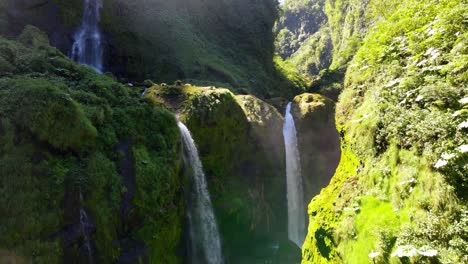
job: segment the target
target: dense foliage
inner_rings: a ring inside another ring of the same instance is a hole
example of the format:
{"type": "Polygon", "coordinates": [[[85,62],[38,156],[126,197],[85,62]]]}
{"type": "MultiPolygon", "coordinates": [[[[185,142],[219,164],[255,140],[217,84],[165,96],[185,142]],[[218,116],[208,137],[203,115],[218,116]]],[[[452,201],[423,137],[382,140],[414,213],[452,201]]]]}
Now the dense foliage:
{"type": "Polygon", "coordinates": [[[361,39],[366,35],[367,29],[376,18],[371,9],[369,1],[327,0],[289,0],[284,3],[280,17],[275,28],[277,33],[276,50],[285,61],[313,80],[307,91],[319,92],[335,100],[342,89],[344,72],[348,64],[361,44],[361,39]]]}
{"type": "Polygon", "coordinates": [[[139,92],[119,84],[111,77],[98,74],[91,69],[72,62],[56,49],[49,46],[47,37],[36,28],[28,26],[16,41],[0,38],[0,196],[2,201],[0,205],[0,260],[24,261],[38,263],[59,263],[63,258],[79,262],[85,237],[80,230],[80,208],[86,210],[93,223],[91,238],[98,262],[108,263],[124,257],[128,254],[137,258],[142,256],[129,251],[133,250],[127,241],[140,241],[148,259],[164,259],[164,263],[178,263],[176,252],[181,235],[183,208],[180,194],[181,182],[179,178],[180,156],[180,138],[174,116],[163,108],[139,97],[139,92]],[[124,197],[130,197],[130,209],[126,210],[124,197]]]}
{"type": "MultiPolygon", "coordinates": [[[[209,1],[197,0],[188,1],[182,0],[137,0],[133,1],[115,0],[103,0],[103,6],[100,26],[104,34],[103,42],[105,52],[104,57],[104,68],[120,78],[138,82],[149,79],[159,82],[171,83],[178,79],[200,85],[213,85],[226,87],[235,92],[247,91],[261,97],[268,97],[281,95],[292,97],[302,87],[295,82],[290,82],[287,76],[277,69],[273,60],[274,54],[274,36],[272,29],[277,15],[276,0],[262,0],[258,1],[242,0],[209,1]]],[[[0,0],[0,33],[14,35],[19,33],[25,25],[32,24],[47,32],[53,45],[66,54],[70,53],[75,31],[81,20],[83,12],[83,0],[51,0],[47,1],[27,0],[0,0]]]]}
{"type": "Polygon", "coordinates": [[[390,1],[378,13],[380,21],[372,27],[346,73],[345,89],[337,107],[337,124],[342,137],[342,160],[331,184],[309,206],[310,219],[309,234],[303,249],[303,263],[463,263],[467,261],[468,221],[466,201],[468,167],[466,115],[467,99],[466,75],[468,62],[467,51],[468,7],[466,1],[445,0],[441,1],[420,1],[415,0],[406,2],[390,1]]]}

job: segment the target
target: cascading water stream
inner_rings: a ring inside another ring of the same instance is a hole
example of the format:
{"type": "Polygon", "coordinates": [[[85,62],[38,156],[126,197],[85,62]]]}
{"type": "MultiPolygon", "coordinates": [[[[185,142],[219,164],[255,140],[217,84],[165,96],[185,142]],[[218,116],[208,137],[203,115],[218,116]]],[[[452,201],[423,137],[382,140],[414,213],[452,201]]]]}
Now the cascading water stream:
{"type": "Polygon", "coordinates": [[[291,113],[291,103],[288,103],[285,115],[285,122],[283,128],[283,133],[285,145],[286,155],[287,196],[288,210],[288,238],[301,248],[306,235],[306,225],[305,221],[306,217],[305,212],[304,199],[300,161],[300,157],[298,148],[297,133],[293,117],[291,113]]]}
{"type": "MultiPolygon", "coordinates": [[[[85,253],[88,259],[88,263],[93,263],[93,259],[92,254],[93,254],[90,237],[89,236],[89,230],[91,225],[90,222],[89,218],[84,208],[82,206],[80,209],[80,227],[83,238],[83,243],[82,250],[87,252],[85,252],[85,253]]],[[[80,203],[83,204],[83,197],[81,191],[80,192],[80,203]]]]}
{"type": "Polygon", "coordinates": [[[102,35],[99,27],[100,17],[100,13],[103,6],[102,0],[84,0],[84,12],[82,22],[74,36],[74,41],[71,52],[71,58],[78,63],[87,65],[99,72],[103,72],[103,58],[102,35]]]}
{"type": "Polygon", "coordinates": [[[187,127],[182,123],[178,121],[178,126],[181,132],[184,149],[184,154],[186,167],[190,169],[191,179],[191,187],[187,193],[188,196],[187,215],[190,231],[189,233],[191,246],[190,259],[191,263],[196,264],[221,264],[223,261],[220,237],[207,186],[206,179],[195,143],[187,127]]]}

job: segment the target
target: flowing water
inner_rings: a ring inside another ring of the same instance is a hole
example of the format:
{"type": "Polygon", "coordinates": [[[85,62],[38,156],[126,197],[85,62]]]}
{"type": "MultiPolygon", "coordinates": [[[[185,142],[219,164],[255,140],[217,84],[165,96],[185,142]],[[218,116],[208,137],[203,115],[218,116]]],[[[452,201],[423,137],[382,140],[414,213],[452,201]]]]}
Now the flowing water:
{"type": "Polygon", "coordinates": [[[187,193],[188,197],[187,214],[190,232],[190,249],[189,258],[192,264],[221,264],[223,261],[221,246],[221,242],[215,217],[207,186],[206,179],[195,143],[187,127],[182,122],[177,122],[182,135],[185,157],[186,166],[190,171],[191,177],[191,186],[187,193]]]}
{"type": "MultiPolygon", "coordinates": [[[[93,254],[90,237],[89,236],[90,230],[91,223],[90,225],[90,220],[84,208],[82,206],[80,209],[80,227],[83,238],[83,244],[81,249],[83,253],[87,256],[87,263],[89,264],[93,263],[93,254]]],[[[80,203],[83,204],[83,197],[81,191],[80,192],[80,203]]]]}
{"type": "Polygon", "coordinates": [[[99,72],[103,72],[103,58],[102,35],[99,27],[100,17],[100,13],[103,6],[102,0],[84,0],[84,10],[81,24],[74,36],[74,41],[71,52],[71,58],[78,63],[87,65],[99,72]]]}
{"type": "Polygon", "coordinates": [[[285,143],[286,157],[287,194],[288,214],[288,238],[301,248],[306,235],[306,225],[305,221],[306,217],[306,210],[304,204],[304,199],[300,161],[300,157],[298,148],[297,133],[293,117],[291,113],[291,103],[288,103],[285,115],[285,122],[283,128],[283,134],[285,143]]]}

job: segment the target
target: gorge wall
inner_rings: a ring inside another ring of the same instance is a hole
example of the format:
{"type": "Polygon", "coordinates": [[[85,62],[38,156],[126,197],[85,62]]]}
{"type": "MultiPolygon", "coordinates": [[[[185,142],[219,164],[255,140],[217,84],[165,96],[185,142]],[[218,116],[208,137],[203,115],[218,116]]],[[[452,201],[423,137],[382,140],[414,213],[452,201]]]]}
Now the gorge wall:
{"type": "Polygon", "coordinates": [[[370,1],[328,0],[286,0],[281,7],[282,11],[275,27],[277,37],[275,43],[277,52],[284,61],[293,65],[303,74],[312,79],[312,83],[307,91],[321,93],[336,101],[341,90],[348,62],[350,61],[361,44],[362,38],[366,35],[368,27],[375,21],[372,10],[376,7],[370,1]]]}
{"type": "MultiPolygon", "coordinates": [[[[216,1],[186,0],[165,1],[161,0],[138,0],[134,1],[114,0],[104,0],[100,25],[104,34],[102,42],[105,47],[103,68],[124,79],[140,82],[146,79],[151,79],[157,82],[173,82],[180,79],[194,84],[205,85],[210,84],[228,88],[234,91],[244,93],[248,92],[263,97],[278,95],[293,96],[300,88],[282,73],[277,71],[273,61],[274,51],[274,35],[271,30],[277,16],[276,0],[251,1],[245,0],[216,1]]],[[[39,28],[48,34],[52,45],[59,48],[63,53],[68,55],[73,42],[73,34],[80,23],[83,13],[83,0],[1,0],[0,5],[0,24],[2,33],[12,36],[18,35],[24,26],[30,24],[39,28]]]]}
{"type": "MultiPolygon", "coordinates": [[[[336,117],[337,128],[341,137],[342,151],[340,164],[330,184],[309,205],[310,224],[308,236],[303,247],[303,263],[465,263],[467,259],[467,216],[466,211],[467,152],[466,109],[467,27],[466,20],[467,8],[466,1],[445,1],[385,1],[370,1],[357,20],[369,17],[373,19],[358,46],[358,50],[348,65],[344,80],[340,85],[344,89],[337,104],[336,117]]],[[[343,12],[349,11],[354,1],[325,1],[325,13],[329,11],[330,3],[343,3],[335,7],[343,12]]],[[[344,21],[340,21],[342,28],[350,25],[344,21]]]]}
{"type": "Polygon", "coordinates": [[[187,183],[183,169],[180,137],[173,112],[178,113],[190,128],[199,148],[222,237],[223,250],[229,263],[256,263],[267,260],[276,263],[292,263],[300,261],[299,249],[287,240],[284,148],[281,133],[284,118],[275,107],[251,95],[236,95],[226,89],[185,85],[179,82],[173,85],[154,85],[141,97],[143,87],[123,85],[109,75],[96,73],[93,69],[78,65],[50,46],[47,36],[35,27],[27,26],[16,41],[2,39],[0,44],[2,125],[1,130],[1,194],[5,201],[0,208],[4,216],[1,220],[1,260],[32,261],[51,263],[69,262],[86,263],[88,258],[87,241],[90,245],[91,259],[96,262],[143,263],[181,263],[184,259],[185,205],[183,191],[187,183]],[[83,228],[81,213],[86,212],[88,220],[83,228]]]}
{"type": "Polygon", "coordinates": [[[166,263],[180,263],[181,256],[177,254],[182,232],[182,225],[184,214],[181,172],[180,137],[174,116],[164,108],[141,98],[139,92],[117,82],[109,76],[97,74],[94,70],[74,63],[56,49],[49,46],[47,36],[34,27],[28,26],[19,37],[18,42],[0,38],[0,104],[1,110],[0,143],[0,194],[2,198],[0,226],[0,262],[9,261],[24,263],[87,263],[88,257],[83,255],[88,237],[94,262],[115,262],[128,263],[162,260],[166,263]],[[84,229],[82,223],[83,211],[89,218],[84,229]]]}
{"type": "Polygon", "coordinates": [[[0,260],[38,263],[85,262],[150,263],[184,263],[187,259],[186,239],[187,225],[184,190],[188,185],[177,118],[187,124],[197,145],[219,227],[225,263],[296,263],[301,262],[299,248],[287,239],[287,216],[284,144],[281,132],[284,120],[282,113],[290,100],[296,125],[306,202],[313,201],[308,205],[309,222],[308,235],[302,248],[302,263],[467,263],[467,134],[468,6],[465,0],[412,0],[406,1],[308,0],[286,1],[276,29],[278,56],[275,56],[272,27],[277,15],[276,0],[229,0],[219,1],[105,0],[101,23],[105,48],[104,68],[113,73],[99,74],[68,59],[75,31],[83,15],[82,0],[0,0],[0,208],[0,260]]]}

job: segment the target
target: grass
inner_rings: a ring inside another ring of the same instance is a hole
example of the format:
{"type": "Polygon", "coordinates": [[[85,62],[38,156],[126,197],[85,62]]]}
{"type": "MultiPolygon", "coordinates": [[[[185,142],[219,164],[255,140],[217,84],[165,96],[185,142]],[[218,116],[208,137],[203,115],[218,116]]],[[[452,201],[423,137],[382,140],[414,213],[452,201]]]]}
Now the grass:
{"type": "MultiPolygon", "coordinates": [[[[466,145],[466,131],[459,125],[465,118],[464,114],[465,105],[459,103],[466,95],[466,88],[463,82],[464,74],[456,69],[464,67],[465,42],[466,28],[464,21],[467,6],[457,1],[447,1],[427,2],[414,1],[395,5],[389,3],[387,13],[381,16],[380,21],[371,27],[360,48],[347,70],[344,87],[337,106],[337,127],[342,136],[342,146],[348,154],[343,158],[331,184],[310,204],[311,222],[309,233],[324,229],[331,233],[335,244],[329,248],[329,263],[466,263],[466,231],[461,231],[466,225],[466,153],[459,152],[459,146],[466,145]],[[437,249],[437,256],[431,258],[418,255],[400,258],[391,256],[397,249],[407,247],[437,249]],[[346,156],[354,156],[358,164],[354,170],[343,171],[342,167],[350,163],[346,156]],[[354,181],[353,190],[343,191],[345,181],[354,181]],[[367,256],[372,251],[381,254],[372,260],[367,256]],[[348,208],[345,213],[341,204],[348,208]]],[[[303,263],[321,263],[322,257],[310,233],[303,250],[303,263]]]]}

